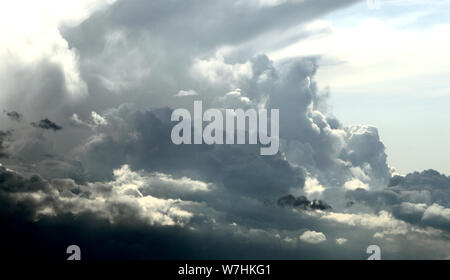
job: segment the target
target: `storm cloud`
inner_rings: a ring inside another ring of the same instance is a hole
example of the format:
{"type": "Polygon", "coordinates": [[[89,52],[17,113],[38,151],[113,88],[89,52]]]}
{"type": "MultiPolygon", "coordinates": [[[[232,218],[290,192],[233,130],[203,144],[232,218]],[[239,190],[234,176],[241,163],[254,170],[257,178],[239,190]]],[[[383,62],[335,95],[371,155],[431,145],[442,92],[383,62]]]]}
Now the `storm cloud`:
{"type": "Polygon", "coordinates": [[[56,131],[63,129],[62,127],[53,122],[48,119],[43,119],[36,123],[37,122],[33,122],[30,124],[34,127],[43,129],[47,130],[51,130],[56,131]]]}
{"type": "Polygon", "coordinates": [[[1,244],[4,255],[19,258],[25,249],[40,258],[64,258],[65,248],[73,243],[79,245],[86,259],[163,259],[186,258],[245,259],[249,258],[306,259],[364,259],[367,245],[380,244],[385,258],[446,258],[450,256],[449,238],[450,178],[431,170],[399,177],[387,163],[386,148],[376,127],[365,125],[344,126],[328,110],[328,92],[320,90],[317,75],[320,56],[295,57],[275,62],[266,53],[278,45],[316,35],[304,26],[312,20],[357,2],[349,0],[331,1],[166,1],[113,1],[96,1],[95,7],[79,6],[79,15],[67,20],[54,18],[49,27],[36,25],[37,32],[49,35],[44,39],[29,33],[21,34],[40,49],[29,48],[15,37],[5,42],[11,63],[0,63],[0,79],[5,82],[5,92],[0,98],[3,107],[16,109],[32,121],[31,125],[18,121],[26,118],[13,111],[5,113],[0,128],[0,222],[5,242],[1,244]],[[192,109],[194,100],[202,100],[205,108],[232,109],[280,109],[280,152],[272,156],[261,156],[257,145],[174,145],[171,140],[171,114],[175,108],[192,109]]]}
{"type": "Polygon", "coordinates": [[[22,119],[23,118],[22,114],[19,113],[15,111],[4,111],[5,114],[12,120],[20,122],[22,119]]]}

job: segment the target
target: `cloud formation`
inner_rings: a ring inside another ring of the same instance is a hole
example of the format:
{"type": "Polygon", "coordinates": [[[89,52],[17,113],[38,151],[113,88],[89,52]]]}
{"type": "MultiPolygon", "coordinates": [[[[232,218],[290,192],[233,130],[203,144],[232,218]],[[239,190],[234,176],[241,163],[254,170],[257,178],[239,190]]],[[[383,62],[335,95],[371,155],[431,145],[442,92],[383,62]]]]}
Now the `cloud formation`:
{"type": "Polygon", "coordinates": [[[81,245],[88,258],[285,258],[300,259],[365,258],[365,248],[375,242],[381,245],[386,258],[415,258],[444,258],[449,256],[449,178],[432,170],[403,176],[394,176],[386,161],[385,147],[376,128],[364,125],[344,127],[328,110],[328,93],[320,91],[316,79],[319,57],[298,57],[275,62],[263,53],[277,43],[278,33],[288,29],[279,43],[313,35],[299,32],[308,21],[358,1],[191,1],[119,1],[99,1],[93,10],[79,6],[81,12],[68,23],[55,17],[49,25],[36,27],[49,36],[40,44],[41,37],[31,33],[32,45],[41,46],[35,53],[22,43],[27,34],[8,40],[8,49],[18,43],[24,52],[15,52],[10,61],[1,65],[0,79],[8,82],[0,100],[4,108],[15,108],[34,121],[32,127],[23,125],[12,112],[3,117],[10,120],[1,123],[0,152],[2,163],[0,171],[0,223],[10,242],[1,246],[5,255],[19,257],[21,248],[35,248],[36,257],[57,258],[66,243],[81,245]],[[172,110],[178,107],[192,109],[193,100],[202,100],[205,108],[280,109],[280,152],[272,156],[261,156],[256,145],[174,145],[170,140],[172,110]]]}
{"type": "Polygon", "coordinates": [[[305,231],[300,237],[301,240],[308,243],[314,244],[318,244],[326,241],[327,240],[325,235],[323,233],[314,231],[305,231]]]}
{"type": "Polygon", "coordinates": [[[36,123],[37,122],[32,122],[31,124],[32,126],[46,130],[50,130],[57,131],[63,129],[62,127],[56,124],[48,119],[43,119],[36,123]]]}
{"type": "Polygon", "coordinates": [[[20,122],[22,120],[23,116],[19,113],[15,111],[9,111],[11,112],[5,111],[3,112],[12,120],[20,122]]]}

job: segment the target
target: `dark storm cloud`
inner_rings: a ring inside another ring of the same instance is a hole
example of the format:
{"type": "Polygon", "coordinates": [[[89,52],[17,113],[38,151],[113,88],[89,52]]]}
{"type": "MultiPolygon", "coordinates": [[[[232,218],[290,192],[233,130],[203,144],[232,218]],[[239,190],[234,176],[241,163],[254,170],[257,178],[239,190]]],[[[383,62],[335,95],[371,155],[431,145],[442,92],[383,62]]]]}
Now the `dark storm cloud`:
{"type": "MultiPolygon", "coordinates": [[[[27,258],[63,260],[67,258],[66,249],[70,244],[77,244],[81,249],[83,260],[100,260],[172,259],[228,259],[232,256],[241,259],[317,259],[346,258],[340,251],[331,251],[315,246],[302,245],[300,249],[287,247],[281,240],[277,241],[265,236],[246,235],[234,235],[233,231],[217,230],[209,231],[204,229],[200,231],[191,231],[180,228],[162,227],[150,227],[141,223],[130,224],[125,222],[112,225],[106,220],[89,213],[85,213],[76,217],[69,214],[56,217],[46,217],[36,222],[24,221],[17,218],[13,224],[10,220],[0,219],[4,239],[10,242],[1,242],[2,258],[7,256],[8,260],[21,260],[26,253],[27,258]]],[[[354,258],[361,258],[365,255],[355,250],[346,250],[346,255],[353,254],[354,258]]]]}
{"type": "Polygon", "coordinates": [[[53,122],[48,119],[42,119],[44,120],[40,120],[37,124],[36,122],[32,122],[31,125],[35,127],[40,128],[47,130],[51,130],[56,131],[63,129],[64,128],[60,126],[53,122]]]}
{"type": "Polygon", "coordinates": [[[5,110],[4,112],[11,120],[20,122],[22,120],[23,116],[23,115],[15,111],[7,111],[5,110]]]}
{"type": "MultiPolygon", "coordinates": [[[[257,228],[259,223],[253,223],[252,228],[244,226],[227,224],[224,218],[207,208],[189,222],[190,228],[179,225],[165,225],[165,219],[155,216],[162,224],[150,224],[145,215],[141,215],[142,208],[135,204],[133,195],[127,194],[116,198],[118,188],[134,183],[133,178],[136,174],[123,169],[114,182],[79,185],[70,180],[65,179],[46,181],[36,175],[28,177],[0,166],[0,222],[3,240],[9,240],[0,244],[4,256],[15,259],[23,256],[23,249],[27,248],[29,252],[28,257],[33,256],[40,258],[65,259],[65,247],[71,244],[78,244],[82,249],[84,259],[141,259],[228,258],[232,255],[250,259],[271,258],[279,259],[293,258],[327,258],[332,257],[326,249],[300,243],[293,247],[275,235],[276,231],[266,228],[257,228]],[[96,207],[96,198],[109,198],[103,207],[96,207]]],[[[303,218],[303,225],[311,224],[314,220],[310,218],[303,218]]],[[[302,218],[297,215],[291,214],[291,222],[302,218]]],[[[260,210],[271,212],[277,208],[261,208],[260,210]]],[[[160,200],[154,207],[161,203],[169,203],[171,200],[160,200]]],[[[161,215],[170,215],[164,207],[161,215]]],[[[152,204],[155,197],[146,196],[152,204]]],[[[353,256],[358,256],[358,251],[352,250],[353,256]]],[[[172,204],[171,212],[179,204],[172,204]]],[[[338,257],[341,253],[337,252],[334,256],[338,257]]],[[[286,212],[283,219],[289,216],[286,212]]]]}
{"type": "Polygon", "coordinates": [[[0,187],[1,185],[0,191],[7,193],[28,192],[49,191],[49,187],[47,183],[41,179],[37,174],[28,179],[25,178],[19,174],[8,170],[4,167],[0,165],[0,187]]]}
{"type": "MultiPolygon", "coordinates": [[[[314,217],[302,215],[284,208],[267,206],[258,207],[254,217],[247,215],[242,216],[243,208],[237,211],[244,219],[238,219],[229,208],[221,214],[210,208],[190,209],[194,215],[186,225],[168,225],[150,224],[141,213],[142,209],[134,203],[134,199],[141,199],[130,193],[115,198],[122,186],[129,186],[140,180],[134,173],[122,168],[113,182],[79,185],[67,179],[55,180],[47,182],[34,176],[26,178],[19,174],[2,169],[0,188],[7,190],[0,192],[0,200],[4,201],[0,207],[0,222],[5,235],[12,242],[3,242],[0,247],[11,258],[20,258],[20,250],[27,247],[31,249],[31,255],[41,258],[62,259],[66,257],[65,248],[70,244],[78,244],[82,249],[84,259],[154,259],[211,258],[218,259],[234,257],[254,259],[302,259],[341,258],[364,259],[369,233],[364,227],[331,226],[319,221],[314,217]],[[299,236],[306,229],[320,229],[324,232],[329,240],[327,246],[310,244],[300,241],[299,236]],[[344,247],[334,244],[333,238],[343,237],[351,238],[352,246],[344,247]],[[33,187],[8,189],[9,181],[20,181],[33,187]],[[110,200],[106,205],[98,207],[96,203],[101,196],[110,200]],[[51,188],[47,195],[38,194],[40,189],[51,188]],[[266,219],[274,214],[274,220],[266,219]],[[54,212],[45,214],[51,208],[54,212]]],[[[420,251],[423,256],[431,256],[429,251],[409,247],[410,255],[384,251],[385,258],[414,256],[420,251]]],[[[395,239],[397,246],[410,246],[401,240],[395,239]]],[[[238,208],[243,206],[235,200],[229,207],[238,208]]],[[[377,244],[382,244],[383,248],[389,248],[379,240],[377,244]]],[[[367,219],[363,216],[353,216],[358,219],[367,219]]],[[[213,207],[218,207],[219,203],[215,202],[213,207]]],[[[390,227],[391,220],[385,226],[390,227]]],[[[380,223],[377,219],[372,222],[380,223]]],[[[225,196],[221,199],[229,199],[225,196]]]]}
{"type": "Polygon", "coordinates": [[[205,181],[212,181],[236,192],[263,198],[274,198],[288,192],[290,188],[304,186],[304,176],[302,170],[294,168],[278,155],[270,157],[261,156],[257,146],[245,145],[184,145],[178,146],[173,144],[170,139],[171,128],[175,124],[170,122],[171,109],[162,109],[154,111],[137,111],[127,106],[122,106],[105,114],[110,124],[99,131],[99,135],[92,137],[98,139],[83,147],[82,160],[88,170],[96,171],[92,176],[98,176],[103,169],[103,180],[112,174],[112,170],[124,164],[128,164],[136,169],[144,169],[148,171],[155,171],[166,172],[171,174],[192,176],[205,181]]]}
{"type": "MultiPolygon", "coordinates": [[[[115,179],[110,182],[99,182],[80,185],[69,179],[56,179],[49,182],[36,175],[26,177],[16,172],[0,167],[0,224],[4,233],[2,237],[10,242],[2,242],[1,249],[10,258],[21,258],[24,249],[28,248],[30,257],[64,259],[67,245],[78,244],[82,249],[84,259],[154,259],[211,258],[218,259],[234,257],[254,259],[319,259],[341,258],[364,259],[368,233],[364,227],[358,227],[356,236],[350,233],[356,231],[346,226],[338,226],[325,223],[312,216],[306,215],[284,208],[246,202],[246,206],[239,201],[242,197],[225,195],[219,198],[217,191],[206,203],[200,204],[177,200],[161,199],[148,195],[140,196],[123,188],[130,189],[151,178],[142,173],[137,173],[123,167],[115,172],[115,179]],[[330,240],[327,246],[309,244],[301,241],[298,236],[307,229],[319,229],[323,231],[330,240]],[[190,211],[194,216],[180,224],[166,224],[172,219],[186,215],[181,211],[190,211]],[[342,248],[331,240],[343,236],[351,239],[353,246],[342,248]],[[220,210],[220,200],[225,202],[229,199],[235,199],[221,212],[209,207],[208,204],[220,210]],[[139,200],[152,210],[146,212],[138,203],[139,200]],[[156,220],[147,220],[150,214],[156,220]]],[[[150,180],[138,189],[151,188],[156,183],[150,180]]],[[[399,257],[395,254],[385,251],[384,256],[399,257]]],[[[422,254],[427,257],[430,253],[424,250],[422,254]]]]}
{"type": "Polygon", "coordinates": [[[330,206],[326,203],[320,200],[315,200],[311,201],[309,200],[304,196],[297,197],[297,198],[291,195],[286,195],[288,196],[281,197],[277,202],[278,205],[284,207],[292,207],[301,209],[306,210],[326,210],[331,209],[331,206],[330,206]]]}

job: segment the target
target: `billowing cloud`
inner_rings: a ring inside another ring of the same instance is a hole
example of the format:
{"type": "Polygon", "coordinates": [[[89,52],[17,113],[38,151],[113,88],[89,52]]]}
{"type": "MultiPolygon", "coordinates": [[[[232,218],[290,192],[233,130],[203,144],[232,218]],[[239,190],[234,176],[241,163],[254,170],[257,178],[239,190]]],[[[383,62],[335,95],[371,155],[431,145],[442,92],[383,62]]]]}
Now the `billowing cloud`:
{"type": "Polygon", "coordinates": [[[318,244],[326,241],[327,240],[325,235],[321,232],[311,231],[306,231],[299,237],[302,241],[313,244],[318,244]]]}
{"type": "Polygon", "coordinates": [[[371,192],[363,189],[347,192],[347,199],[354,201],[378,210],[386,210],[391,211],[395,217],[406,222],[424,227],[431,226],[442,229],[448,230],[448,223],[446,222],[447,212],[446,210],[449,205],[449,193],[447,187],[449,183],[448,177],[433,170],[428,170],[421,173],[417,172],[403,176],[396,175],[390,181],[389,185],[383,190],[371,192]]]}
{"type": "MultiPolygon", "coordinates": [[[[28,179],[19,174],[1,167],[2,197],[7,197],[18,207],[23,204],[30,208],[33,219],[38,219],[44,216],[56,216],[68,213],[78,215],[82,213],[91,212],[100,217],[107,219],[113,224],[122,219],[140,220],[150,224],[169,225],[182,224],[193,216],[189,211],[183,210],[183,207],[191,203],[178,200],[156,198],[150,195],[144,195],[138,190],[146,184],[146,178],[130,170],[127,166],[123,167],[114,171],[114,181],[103,183],[92,183],[85,185],[79,185],[70,179],[55,179],[49,182],[35,175],[28,179]]],[[[10,207],[9,211],[19,210],[10,207]]]]}
{"type": "Polygon", "coordinates": [[[358,179],[353,179],[348,181],[344,184],[344,188],[348,190],[355,190],[360,189],[369,190],[370,188],[368,185],[362,182],[358,179]]]}
{"type": "Polygon", "coordinates": [[[317,195],[319,196],[325,191],[325,187],[323,187],[317,179],[313,178],[307,178],[305,184],[304,189],[305,193],[311,196],[317,195]]]}
{"type": "MultiPolygon", "coordinates": [[[[2,122],[0,128],[0,155],[4,155],[0,169],[0,227],[14,243],[2,244],[2,253],[17,257],[21,248],[44,249],[44,257],[56,257],[58,249],[69,243],[86,247],[87,258],[260,258],[300,259],[359,258],[374,240],[383,247],[383,253],[392,258],[413,257],[419,251],[424,259],[448,257],[449,247],[445,242],[449,232],[449,178],[434,171],[392,177],[384,146],[376,127],[363,125],[343,126],[328,110],[328,93],[320,90],[316,79],[319,57],[313,56],[274,61],[263,53],[275,45],[315,34],[305,31],[304,23],[357,1],[193,1],[188,5],[182,1],[95,1],[94,6],[73,3],[66,8],[57,5],[59,12],[74,9],[73,15],[61,17],[52,13],[46,25],[42,23],[41,14],[31,17],[30,22],[39,22],[34,31],[23,30],[12,37],[2,36],[0,58],[12,50],[12,55],[0,63],[0,80],[5,81],[5,92],[0,98],[3,107],[17,109],[33,121],[48,117],[32,124],[37,129],[15,121],[2,122]],[[280,109],[280,152],[272,156],[261,156],[257,145],[176,145],[171,142],[171,114],[175,108],[192,109],[193,100],[202,100],[205,108],[280,109]]],[[[5,118],[19,119],[11,112],[5,118]]]]}

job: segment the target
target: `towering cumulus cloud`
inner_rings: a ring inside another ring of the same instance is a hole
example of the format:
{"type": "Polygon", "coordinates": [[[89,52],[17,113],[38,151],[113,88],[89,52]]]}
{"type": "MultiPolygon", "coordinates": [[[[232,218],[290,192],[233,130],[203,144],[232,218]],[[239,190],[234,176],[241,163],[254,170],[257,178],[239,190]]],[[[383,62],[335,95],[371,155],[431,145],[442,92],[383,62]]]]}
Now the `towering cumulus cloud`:
{"type": "Polygon", "coordinates": [[[67,246],[73,244],[80,246],[84,257],[93,259],[110,258],[296,258],[313,259],[364,258],[367,245],[379,244],[385,258],[450,258],[450,211],[449,178],[432,170],[403,176],[394,176],[386,160],[385,147],[376,128],[368,125],[344,126],[327,111],[328,92],[320,91],[316,77],[319,57],[299,57],[274,61],[265,53],[280,45],[316,34],[305,29],[305,23],[356,2],[351,0],[259,1],[168,1],[120,0],[115,1],[94,1],[95,5],[85,5],[84,1],[72,1],[70,13],[53,0],[32,10],[28,24],[38,29],[33,33],[21,28],[13,37],[8,29],[1,29],[0,60],[0,80],[5,81],[0,100],[4,112],[0,126],[0,221],[5,242],[0,245],[4,256],[22,257],[24,250],[35,257],[60,258],[67,246]],[[260,145],[174,145],[171,140],[172,123],[171,114],[175,108],[192,109],[195,99],[203,102],[204,109],[279,109],[280,151],[274,155],[260,155],[260,145]],[[62,10],[44,20],[42,15],[53,8],[62,10]]]}

